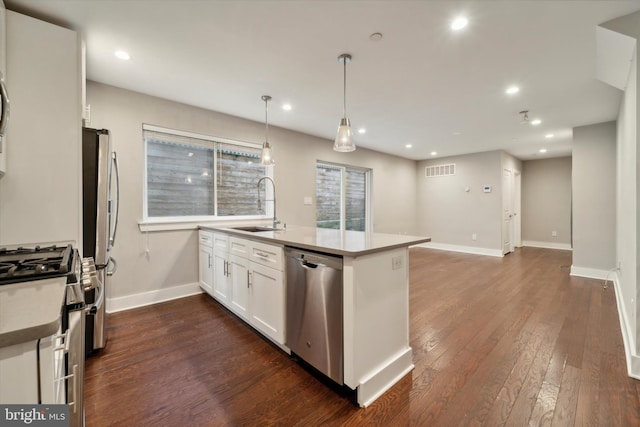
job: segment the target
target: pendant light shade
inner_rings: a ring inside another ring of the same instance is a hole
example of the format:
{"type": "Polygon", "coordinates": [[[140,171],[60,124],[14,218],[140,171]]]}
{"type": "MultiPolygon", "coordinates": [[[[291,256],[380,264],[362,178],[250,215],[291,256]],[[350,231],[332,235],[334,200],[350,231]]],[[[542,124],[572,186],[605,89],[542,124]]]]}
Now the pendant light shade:
{"type": "Polygon", "coordinates": [[[350,126],[350,122],[346,115],[346,64],[350,62],[352,58],[350,54],[343,54],[338,57],[338,61],[343,64],[344,69],[343,74],[343,115],[339,125],[333,149],[339,152],[350,152],[356,149],[353,139],[353,133],[350,126]]]}
{"type": "Polygon", "coordinates": [[[268,122],[268,103],[271,99],[271,96],[264,95],[260,98],[265,102],[265,129],[266,127],[265,140],[261,152],[260,160],[260,164],[268,166],[275,163],[271,147],[268,141],[268,129],[269,131],[268,122]]]}

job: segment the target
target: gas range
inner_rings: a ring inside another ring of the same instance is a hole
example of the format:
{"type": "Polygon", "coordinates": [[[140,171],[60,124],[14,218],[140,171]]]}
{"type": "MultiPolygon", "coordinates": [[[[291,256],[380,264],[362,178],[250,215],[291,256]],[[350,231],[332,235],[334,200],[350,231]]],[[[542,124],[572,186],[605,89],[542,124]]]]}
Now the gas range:
{"type": "Polygon", "coordinates": [[[78,282],[81,274],[81,261],[78,253],[71,244],[58,246],[59,245],[7,248],[0,248],[0,285],[17,283],[56,277],[66,276],[67,283],[78,282]]]}

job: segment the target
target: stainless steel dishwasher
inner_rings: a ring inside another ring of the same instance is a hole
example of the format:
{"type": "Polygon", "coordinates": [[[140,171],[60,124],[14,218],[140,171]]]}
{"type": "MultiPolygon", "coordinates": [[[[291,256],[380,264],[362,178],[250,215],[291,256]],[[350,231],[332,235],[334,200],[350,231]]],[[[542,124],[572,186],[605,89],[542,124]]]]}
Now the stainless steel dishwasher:
{"type": "Polygon", "coordinates": [[[286,310],[286,344],[289,349],[312,366],[339,384],[343,385],[343,278],[342,274],[343,262],[342,257],[304,251],[294,248],[285,248],[287,289],[286,310]]]}

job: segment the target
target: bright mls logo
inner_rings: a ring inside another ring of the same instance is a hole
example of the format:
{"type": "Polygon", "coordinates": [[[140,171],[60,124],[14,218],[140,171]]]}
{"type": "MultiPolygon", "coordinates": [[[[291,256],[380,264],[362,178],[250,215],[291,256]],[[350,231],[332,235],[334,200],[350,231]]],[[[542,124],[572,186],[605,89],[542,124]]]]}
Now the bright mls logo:
{"type": "Polygon", "coordinates": [[[53,427],[69,427],[69,407],[66,405],[0,405],[0,426],[30,426],[53,427]]]}

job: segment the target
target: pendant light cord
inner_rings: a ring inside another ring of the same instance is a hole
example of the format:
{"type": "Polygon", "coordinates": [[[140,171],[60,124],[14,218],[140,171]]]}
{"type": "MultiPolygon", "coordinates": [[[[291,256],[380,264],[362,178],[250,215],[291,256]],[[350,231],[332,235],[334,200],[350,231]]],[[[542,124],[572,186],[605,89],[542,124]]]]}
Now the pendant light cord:
{"type": "Polygon", "coordinates": [[[346,67],[347,61],[345,57],[343,60],[344,69],[343,67],[343,118],[346,118],[346,67]]]}
{"type": "Polygon", "coordinates": [[[265,115],[266,133],[266,137],[265,142],[268,142],[269,127],[268,122],[268,101],[269,99],[265,97],[265,115]]]}

